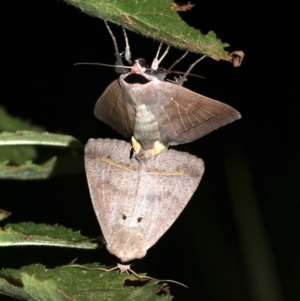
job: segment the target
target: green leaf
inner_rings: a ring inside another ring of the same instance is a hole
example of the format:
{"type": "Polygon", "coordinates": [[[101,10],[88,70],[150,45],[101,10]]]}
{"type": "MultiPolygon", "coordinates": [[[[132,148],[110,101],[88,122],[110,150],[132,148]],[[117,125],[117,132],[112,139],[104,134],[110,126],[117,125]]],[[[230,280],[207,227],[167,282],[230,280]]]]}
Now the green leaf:
{"type": "Polygon", "coordinates": [[[81,235],[79,231],[74,231],[65,227],[58,225],[35,224],[30,222],[26,222],[28,223],[7,224],[4,228],[0,229],[0,246],[27,246],[32,245],[48,246],[65,247],[72,248],[89,249],[93,249],[97,248],[97,244],[93,243],[90,243],[89,238],[81,235]]]}
{"type": "MultiPolygon", "coordinates": [[[[168,295],[166,296],[158,295],[162,290],[165,285],[156,284],[156,281],[141,282],[142,285],[134,286],[137,280],[134,275],[121,274],[117,271],[106,272],[95,270],[83,270],[78,268],[64,267],[59,267],[52,269],[47,269],[43,266],[37,264],[23,267],[19,270],[9,269],[3,269],[0,273],[0,293],[24,300],[73,300],[82,301],[117,300],[128,301],[136,300],[153,301],[166,301],[172,300],[172,296],[168,295]]],[[[96,264],[90,264],[85,267],[94,268],[102,268],[107,269],[107,267],[96,264]]]]}
{"type": "MultiPolygon", "coordinates": [[[[0,162],[9,161],[10,163],[18,165],[23,163],[28,160],[32,160],[37,157],[37,153],[35,147],[26,146],[22,146],[14,147],[10,146],[0,147],[0,162]]],[[[14,132],[18,130],[31,130],[37,132],[41,132],[45,129],[39,126],[33,125],[28,121],[25,121],[19,118],[11,116],[7,112],[4,107],[0,106],[0,132],[7,131],[14,132]]]]}
{"type": "Polygon", "coordinates": [[[1,166],[1,161],[3,166],[4,162],[9,163],[11,164],[9,165],[19,165],[29,160],[34,160],[38,158],[38,154],[36,148],[32,146],[19,146],[21,145],[15,146],[1,146],[0,144],[0,164],[1,166]]]}
{"type": "Polygon", "coordinates": [[[60,301],[64,301],[73,300],[65,294],[65,293],[58,289],[56,282],[52,280],[41,281],[37,278],[35,276],[31,276],[27,274],[23,274],[21,278],[22,281],[24,286],[24,291],[26,291],[29,296],[34,300],[48,301],[55,300],[60,301]]]}
{"type": "Polygon", "coordinates": [[[51,177],[55,177],[62,176],[84,172],[83,158],[63,156],[65,157],[55,157],[51,159],[43,164],[39,165],[35,164],[30,161],[28,161],[23,164],[19,166],[12,166],[5,162],[0,163],[0,179],[26,180],[33,180],[46,179],[51,177]]]}
{"type": "Polygon", "coordinates": [[[35,132],[29,131],[18,131],[16,132],[2,132],[0,135],[0,146],[3,145],[45,145],[65,147],[70,147],[79,149],[83,149],[83,145],[80,141],[73,137],[68,135],[54,134],[46,132],[42,133],[35,132]]]}
{"type": "Polygon", "coordinates": [[[32,131],[41,132],[45,130],[42,126],[32,125],[29,121],[25,121],[19,118],[9,115],[3,106],[0,106],[0,132],[7,131],[14,132],[18,130],[30,130],[32,131]]]}
{"type": "MultiPolygon", "coordinates": [[[[173,47],[190,51],[190,52],[201,53],[210,57],[216,60],[225,60],[233,62],[236,67],[235,62],[234,57],[223,49],[229,46],[229,43],[224,43],[217,37],[215,33],[211,31],[206,34],[202,34],[199,30],[188,26],[180,17],[176,11],[184,9],[172,1],[174,0],[134,0],[136,1],[120,0],[111,1],[103,0],[64,0],[67,2],[79,8],[86,13],[125,27],[130,30],[143,35],[160,41],[173,47]]],[[[235,51],[234,56],[239,56],[235,51]]]]}
{"type": "Polygon", "coordinates": [[[60,176],[82,172],[84,171],[82,151],[83,147],[82,143],[74,137],[68,135],[52,134],[47,132],[41,133],[29,131],[18,131],[13,133],[9,132],[4,132],[0,134],[0,179],[20,179],[24,180],[43,179],[51,177],[60,176]],[[48,148],[43,147],[48,145],[48,148]]]}

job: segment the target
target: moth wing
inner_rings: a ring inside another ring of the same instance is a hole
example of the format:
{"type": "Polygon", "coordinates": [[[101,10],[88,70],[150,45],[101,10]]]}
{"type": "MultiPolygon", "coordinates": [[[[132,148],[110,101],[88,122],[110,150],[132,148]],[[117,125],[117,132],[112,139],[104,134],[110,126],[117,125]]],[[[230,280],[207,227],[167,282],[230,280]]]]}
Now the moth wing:
{"type": "Polygon", "coordinates": [[[102,231],[102,233],[106,241],[109,241],[111,236],[113,235],[113,227],[115,222],[122,217],[118,212],[122,212],[122,202],[132,199],[132,194],[131,187],[135,181],[134,175],[137,173],[130,167],[130,151],[131,147],[128,142],[108,139],[89,139],[89,140],[85,148],[85,167],[88,184],[94,210],[102,231]],[[131,176],[131,178],[127,176],[128,172],[131,176]]]}
{"type": "Polygon", "coordinates": [[[153,246],[160,238],[171,226],[176,220],[187,204],[193,195],[197,188],[204,172],[204,163],[201,159],[189,154],[170,149],[162,152],[152,160],[147,162],[146,173],[141,178],[141,188],[138,192],[140,193],[139,200],[139,206],[146,208],[144,214],[139,213],[142,218],[139,224],[145,223],[145,233],[146,237],[145,242],[147,250],[153,246]]]}
{"type": "Polygon", "coordinates": [[[135,110],[133,106],[125,99],[123,99],[127,97],[122,91],[119,84],[119,80],[115,80],[109,85],[97,101],[94,109],[94,113],[96,117],[110,126],[124,137],[127,138],[131,137],[133,132],[135,119],[135,110]]]}
{"type": "Polygon", "coordinates": [[[223,103],[204,96],[182,87],[168,82],[162,82],[158,87],[161,95],[160,100],[160,105],[152,106],[151,111],[159,122],[162,130],[167,135],[169,144],[178,144],[190,142],[200,138],[218,128],[241,118],[240,113],[233,108],[223,103]]]}

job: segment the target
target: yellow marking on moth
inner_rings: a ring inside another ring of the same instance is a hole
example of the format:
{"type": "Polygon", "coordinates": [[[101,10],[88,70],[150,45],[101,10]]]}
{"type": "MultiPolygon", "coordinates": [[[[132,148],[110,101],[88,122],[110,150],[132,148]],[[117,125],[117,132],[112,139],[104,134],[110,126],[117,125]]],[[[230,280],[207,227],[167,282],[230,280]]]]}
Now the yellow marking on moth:
{"type": "MultiPolygon", "coordinates": [[[[165,146],[161,143],[159,141],[155,141],[155,142],[152,149],[146,150],[153,156],[154,156],[158,154],[164,149],[165,149],[165,146]]],[[[132,142],[132,147],[135,153],[138,154],[139,154],[142,149],[142,147],[138,141],[132,136],[131,140],[132,142]]]]}
{"type": "Polygon", "coordinates": [[[132,136],[131,140],[132,144],[132,147],[135,153],[139,153],[142,148],[139,142],[132,136]]]}
{"type": "Polygon", "coordinates": [[[110,159],[106,157],[98,157],[97,160],[99,160],[103,162],[105,162],[113,166],[127,171],[132,171],[130,172],[134,171],[134,170],[125,165],[118,163],[117,163],[110,159]]]}
{"type": "Polygon", "coordinates": [[[148,174],[162,176],[188,176],[190,175],[182,171],[167,172],[161,171],[150,171],[152,172],[147,172],[148,174]]]}
{"type": "Polygon", "coordinates": [[[165,146],[161,143],[159,141],[155,141],[154,146],[152,150],[153,151],[153,155],[157,155],[159,153],[164,149],[165,149],[165,146]]]}

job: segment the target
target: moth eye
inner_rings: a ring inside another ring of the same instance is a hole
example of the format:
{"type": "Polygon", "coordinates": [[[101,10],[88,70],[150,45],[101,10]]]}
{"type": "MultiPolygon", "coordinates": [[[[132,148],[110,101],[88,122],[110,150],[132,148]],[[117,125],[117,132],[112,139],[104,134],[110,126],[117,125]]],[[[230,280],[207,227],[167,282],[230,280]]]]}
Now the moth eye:
{"type": "Polygon", "coordinates": [[[140,223],[142,221],[142,217],[140,217],[136,220],[140,223]]]}
{"type": "Polygon", "coordinates": [[[124,213],[122,216],[123,221],[124,219],[125,221],[127,217],[124,213]]]}

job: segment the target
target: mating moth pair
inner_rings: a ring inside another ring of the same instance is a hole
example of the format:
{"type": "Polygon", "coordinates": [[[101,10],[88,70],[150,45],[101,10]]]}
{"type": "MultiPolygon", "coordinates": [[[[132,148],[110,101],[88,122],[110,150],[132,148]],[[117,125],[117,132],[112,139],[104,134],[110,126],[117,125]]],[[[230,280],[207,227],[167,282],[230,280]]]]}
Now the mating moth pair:
{"type": "MultiPolygon", "coordinates": [[[[128,72],[121,64],[115,68],[121,73],[119,78],[110,84],[96,103],[94,112],[97,118],[109,125],[127,139],[131,139],[135,155],[131,156],[131,145],[124,141],[105,139],[89,139],[85,149],[85,165],[88,183],[94,209],[106,241],[108,251],[117,257],[124,263],[144,257],[148,249],[155,244],[174,222],[187,204],[198,186],[204,171],[204,164],[202,160],[190,154],[168,149],[167,146],[191,142],[198,139],[216,129],[240,118],[239,112],[224,103],[211,99],[182,87],[186,74],[181,79],[174,83],[161,80],[163,72],[148,70],[145,66],[143,60],[136,60],[128,72]]],[[[115,49],[118,65],[122,60],[115,42],[115,49]]],[[[128,43],[124,57],[130,60],[128,43]]],[[[153,64],[156,69],[159,63],[157,54],[153,64]]],[[[113,38],[115,40],[107,24],[106,24],[113,38]]]]}

